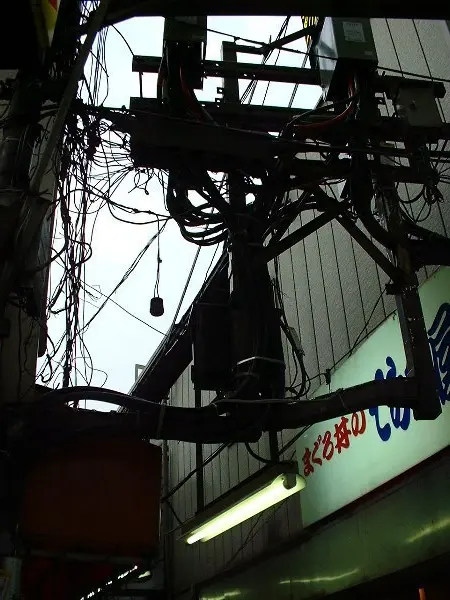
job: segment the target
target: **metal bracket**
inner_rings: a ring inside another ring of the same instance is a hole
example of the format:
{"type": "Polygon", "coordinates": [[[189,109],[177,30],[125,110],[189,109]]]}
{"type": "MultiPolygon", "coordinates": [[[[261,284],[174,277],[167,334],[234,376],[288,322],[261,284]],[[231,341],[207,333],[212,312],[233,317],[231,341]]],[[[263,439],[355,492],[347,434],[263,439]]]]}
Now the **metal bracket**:
{"type": "MultiPolygon", "coordinates": [[[[356,225],[348,214],[340,207],[336,219],[347,231],[355,240],[373,259],[379,266],[393,281],[397,281],[403,278],[402,272],[390,261],[356,225]]],[[[336,210],[336,205],[339,205],[338,201],[330,197],[319,189],[317,198],[318,202],[322,204],[327,210],[336,210]]]]}
{"type": "Polygon", "coordinates": [[[336,211],[332,210],[328,210],[295,231],[285,237],[279,242],[273,245],[269,244],[264,253],[264,261],[269,262],[313,233],[336,218],[336,211]]]}
{"type": "Polygon", "coordinates": [[[378,211],[383,217],[387,230],[392,233],[399,242],[391,254],[402,272],[402,278],[395,282],[390,291],[395,293],[398,314],[407,362],[407,368],[408,376],[414,375],[418,388],[418,398],[414,411],[414,415],[417,420],[434,419],[441,414],[442,409],[438,393],[435,372],[433,366],[420,298],[418,292],[418,280],[407,249],[407,236],[405,232],[396,189],[394,184],[387,179],[383,179],[383,196],[378,197],[378,211]]]}

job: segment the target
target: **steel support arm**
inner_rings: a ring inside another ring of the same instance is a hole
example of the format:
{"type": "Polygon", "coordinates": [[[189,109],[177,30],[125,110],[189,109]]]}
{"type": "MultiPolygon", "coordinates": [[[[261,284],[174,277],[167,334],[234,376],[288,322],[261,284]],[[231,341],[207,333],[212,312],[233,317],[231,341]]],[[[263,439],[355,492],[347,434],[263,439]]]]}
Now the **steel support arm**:
{"type": "MultiPolygon", "coordinates": [[[[202,102],[205,109],[219,125],[256,131],[273,132],[280,132],[294,117],[308,111],[308,120],[312,123],[318,123],[330,119],[330,114],[324,113],[311,114],[306,108],[291,108],[231,103],[230,102],[202,102]]],[[[367,128],[367,134],[387,140],[401,142],[404,138],[404,122],[396,117],[383,117],[373,124],[364,124],[359,121],[336,123],[332,133],[326,136],[332,144],[333,139],[339,140],[352,134],[363,127],[367,128]]],[[[160,104],[156,98],[131,97],[130,102],[130,111],[138,118],[150,113],[156,114],[160,112],[160,104]]],[[[444,124],[439,128],[414,127],[414,131],[423,138],[435,143],[440,139],[445,140],[450,139],[450,124],[444,124]]],[[[435,158],[449,158],[446,154],[435,158]]]]}
{"type": "MultiPolygon", "coordinates": [[[[274,81],[288,83],[301,83],[305,85],[320,85],[320,72],[310,69],[285,66],[266,65],[262,64],[225,61],[220,61],[204,60],[203,65],[205,75],[212,77],[221,77],[223,78],[234,77],[247,80],[257,79],[261,81],[274,81]]],[[[161,57],[151,57],[134,55],[132,65],[132,71],[140,73],[154,73],[158,72],[161,61],[161,57]]]]}
{"type": "MultiPolygon", "coordinates": [[[[318,70],[296,67],[239,62],[206,60],[202,63],[205,76],[216,77],[237,77],[238,79],[281,82],[321,86],[320,74],[318,70]]],[[[394,96],[399,87],[404,86],[405,79],[401,77],[392,75],[384,75],[374,78],[375,92],[385,93],[389,96],[394,96]]],[[[132,63],[132,71],[139,73],[158,73],[161,62],[161,57],[155,56],[134,55],[132,63]]],[[[407,83],[416,87],[432,87],[435,97],[442,98],[447,94],[443,83],[423,80],[411,79],[407,83]]],[[[230,42],[229,44],[239,49],[236,45],[230,42]]],[[[263,44],[261,48],[264,53],[265,46],[263,44]]]]}
{"type": "Polygon", "coordinates": [[[323,213],[295,231],[293,233],[289,234],[280,241],[275,244],[269,244],[264,252],[264,259],[269,262],[313,233],[331,221],[336,217],[337,212],[329,211],[323,213]]]}
{"type": "MultiPolygon", "coordinates": [[[[173,117],[146,110],[154,106],[151,99],[143,99],[138,102],[133,98],[131,114],[115,109],[78,104],[75,108],[78,114],[89,113],[112,122],[115,129],[141,138],[149,149],[159,146],[181,148],[187,151],[205,151],[210,153],[211,148],[242,158],[249,157],[261,159],[287,152],[306,152],[317,153],[317,144],[300,141],[282,140],[259,131],[250,131],[241,127],[227,127],[173,117]]],[[[388,135],[389,141],[400,141],[402,138],[399,120],[387,118],[369,130],[375,137],[388,135]]],[[[327,137],[330,147],[324,145],[324,150],[346,153],[349,149],[341,141],[361,125],[348,123],[336,129],[337,143],[327,137]]],[[[415,129],[416,133],[427,136],[433,130],[431,141],[446,140],[450,139],[450,126],[444,125],[436,131],[437,128],[415,129]]],[[[409,168],[387,167],[395,175],[399,173],[399,181],[417,182],[417,175],[409,168]]],[[[372,153],[395,157],[408,157],[408,152],[402,148],[370,149],[372,153]]],[[[223,105],[230,121],[242,119],[244,115],[243,108],[223,105]]],[[[268,107],[267,117],[269,122],[279,128],[281,115],[280,109],[268,107]]],[[[442,162],[450,162],[450,152],[437,150],[430,153],[430,158],[442,162]]],[[[255,121],[265,115],[265,107],[245,107],[249,109],[249,119],[255,121]]],[[[354,152],[365,152],[367,148],[357,147],[354,152]]],[[[289,119],[291,112],[287,111],[283,127],[289,119]]],[[[373,165],[374,170],[387,168],[373,165]]],[[[300,165],[302,161],[293,164],[300,165]]],[[[250,125],[246,120],[245,125],[250,125]]]]}
{"type": "MultiPolygon", "coordinates": [[[[403,279],[402,273],[386,256],[383,252],[376,247],[369,237],[365,235],[345,212],[340,211],[336,219],[347,231],[355,240],[373,259],[393,281],[398,281],[403,279]]],[[[320,196],[316,198],[326,210],[335,210],[338,202],[319,190],[320,196]]]]}
{"type": "Polygon", "coordinates": [[[301,30],[297,31],[278,39],[276,39],[267,44],[263,45],[263,54],[265,54],[269,51],[280,48],[299,39],[309,36],[315,33],[318,28],[317,25],[311,25],[313,26],[306,27],[301,30]]]}

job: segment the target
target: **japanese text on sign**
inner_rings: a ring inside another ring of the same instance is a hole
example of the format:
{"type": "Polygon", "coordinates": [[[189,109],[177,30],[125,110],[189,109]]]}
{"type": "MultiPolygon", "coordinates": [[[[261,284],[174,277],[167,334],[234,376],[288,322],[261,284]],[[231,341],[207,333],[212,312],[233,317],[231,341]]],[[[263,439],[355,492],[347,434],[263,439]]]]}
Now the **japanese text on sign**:
{"type": "MultiPolygon", "coordinates": [[[[382,422],[379,407],[373,407],[368,410],[368,415],[363,411],[353,413],[350,417],[344,416],[329,429],[318,435],[311,448],[306,447],[302,456],[304,477],[308,477],[324,464],[331,461],[351,446],[352,440],[364,434],[368,425],[367,416],[372,418],[368,421],[374,423],[379,439],[383,442],[387,442],[391,437],[393,428],[398,430],[407,431],[414,417],[410,408],[390,408],[389,417],[386,422],[382,422]]],[[[439,394],[442,405],[450,401],[450,304],[444,303],[440,307],[428,332],[431,353],[438,385],[439,394]]],[[[389,379],[406,376],[406,372],[398,374],[394,358],[387,356],[385,362],[388,369],[385,375],[382,369],[376,369],[374,380],[389,379]]]]}

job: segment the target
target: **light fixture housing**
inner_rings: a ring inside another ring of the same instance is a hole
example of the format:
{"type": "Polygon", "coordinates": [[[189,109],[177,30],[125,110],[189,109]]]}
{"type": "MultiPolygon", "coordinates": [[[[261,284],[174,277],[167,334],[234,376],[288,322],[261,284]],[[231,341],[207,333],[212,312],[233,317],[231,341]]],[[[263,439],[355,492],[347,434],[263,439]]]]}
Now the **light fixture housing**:
{"type": "Polygon", "coordinates": [[[191,545],[199,541],[206,542],[210,540],[270,507],[301,491],[306,485],[305,479],[298,473],[298,465],[293,462],[281,462],[266,467],[231,490],[219,499],[209,505],[183,526],[181,533],[186,543],[191,545]]]}

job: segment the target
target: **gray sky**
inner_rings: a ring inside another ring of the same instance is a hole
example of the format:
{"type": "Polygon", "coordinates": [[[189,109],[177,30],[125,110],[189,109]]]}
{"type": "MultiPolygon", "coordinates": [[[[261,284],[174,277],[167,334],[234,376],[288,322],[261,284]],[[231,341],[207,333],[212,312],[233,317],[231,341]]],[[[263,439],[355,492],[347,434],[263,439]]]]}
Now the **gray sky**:
{"type": "MultiPolygon", "coordinates": [[[[92,356],[95,371],[92,384],[127,392],[134,383],[135,363],[146,364],[163,337],[131,317],[110,302],[93,322],[85,336],[85,342],[92,356]],[[109,375],[106,382],[103,370],[109,375]]],[[[156,242],[147,252],[134,272],[113,297],[115,301],[144,321],[163,331],[167,331],[171,323],[198,246],[184,242],[175,223],[170,223],[161,237],[161,269],[160,294],[165,300],[165,315],[156,319],[149,314],[149,305],[155,283],[156,267],[156,242]]],[[[86,265],[85,281],[107,295],[114,288],[136,256],[157,229],[155,225],[144,226],[128,225],[113,219],[105,207],[96,220],[93,241],[93,255],[86,265]]],[[[139,95],[138,75],[131,71],[132,56],[118,33],[110,28],[106,44],[106,62],[109,74],[109,90],[105,106],[129,106],[130,97],[139,95]]],[[[118,27],[129,43],[134,54],[161,56],[164,22],[162,18],[140,18],[121,23],[118,27]]],[[[208,27],[252,39],[267,41],[270,35],[276,37],[284,17],[217,17],[208,19],[208,27]]],[[[128,194],[134,183],[132,175],[120,186],[113,199],[118,202],[164,212],[161,187],[155,179],[149,189],[149,197],[139,191],[128,194]]],[[[184,313],[203,283],[215,248],[202,248],[180,315],[184,313]]],[[[272,83],[266,96],[266,105],[287,105],[293,88],[291,84],[272,83]]],[[[313,108],[320,94],[320,89],[301,85],[296,95],[294,107],[313,108]]],[[[220,59],[221,42],[227,38],[208,32],[207,59],[220,59]]],[[[216,97],[216,88],[222,85],[222,79],[206,79],[203,91],[196,92],[199,100],[210,100],[216,97]]],[[[50,318],[49,332],[54,340],[59,339],[65,327],[62,316],[50,318]]],[[[302,66],[302,56],[282,51],[277,64],[281,65],[302,66]]],[[[144,97],[156,96],[156,75],[148,74],[144,76],[144,97]]],[[[266,88],[266,83],[260,83],[252,103],[261,104],[266,88]]],[[[90,317],[102,301],[101,299],[85,306],[85,321],[90,317]]],[[[291,19],[288,32],[301,29],[301,22],[299,17],[291,19]]],[[[240,55],[239,60],[249,62],[260,62],[260,57],[252,55],[240,55]]],[[[300,40],[288,46],[304,50],[304,42],[300,40]]],[[[82,358],[76,360],[79,371],[84,371],[82,358]]],[[[52,277],[54,283],[58,274],[58,267],[54,267],[52,277]]],[[[85,385],[83,379],[79,374],[76,384],[85,385]]],[[[241,82],[241,92],[249,82],[241,82]]],[[[275,51],[270,63],[278,56],[275,51]]],[[[61,376],[55,383],[61,385],[61,376]]]]}

